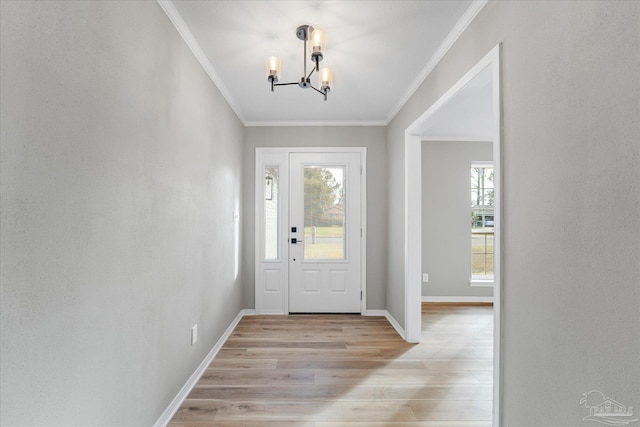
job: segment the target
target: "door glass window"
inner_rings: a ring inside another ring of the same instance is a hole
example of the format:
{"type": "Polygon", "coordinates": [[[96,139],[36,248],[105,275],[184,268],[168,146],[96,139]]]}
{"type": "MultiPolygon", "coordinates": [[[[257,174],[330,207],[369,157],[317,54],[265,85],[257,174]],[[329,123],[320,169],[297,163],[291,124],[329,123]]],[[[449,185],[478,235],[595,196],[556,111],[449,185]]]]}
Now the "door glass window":
{"type": "Polygon", "coordinates": [[[265,171],[264,204],[264,227],[265,233],[264,240],[265,244],[264,251],[264,260],[275,260],[279,258],[279,229],[278,225],[279,215],[279,170],[278,166],[266,166],[265,171]]]}
{"type": "Polygon", "coordinates": [[[317,260],[330,259],[345,259],[345,166],[304,166],[304,258],[317,260]]]}

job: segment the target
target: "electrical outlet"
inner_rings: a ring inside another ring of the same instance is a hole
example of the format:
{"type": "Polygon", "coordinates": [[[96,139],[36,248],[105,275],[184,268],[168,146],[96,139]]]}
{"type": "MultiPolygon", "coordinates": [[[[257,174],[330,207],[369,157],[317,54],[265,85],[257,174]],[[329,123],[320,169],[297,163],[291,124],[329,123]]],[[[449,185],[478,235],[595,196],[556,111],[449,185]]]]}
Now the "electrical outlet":
{"type": "Polygon", "coordinates": [[[429,277],[428,273],[423,273],[423,282],[425,283],[429,282],[429,277]]]}
{"type": "Polygon", "coordinates": [[[198,325],[196,324],[192,327],[191,332],[191,345],[193,345],[197,342],[198,338],[198,325]]]}

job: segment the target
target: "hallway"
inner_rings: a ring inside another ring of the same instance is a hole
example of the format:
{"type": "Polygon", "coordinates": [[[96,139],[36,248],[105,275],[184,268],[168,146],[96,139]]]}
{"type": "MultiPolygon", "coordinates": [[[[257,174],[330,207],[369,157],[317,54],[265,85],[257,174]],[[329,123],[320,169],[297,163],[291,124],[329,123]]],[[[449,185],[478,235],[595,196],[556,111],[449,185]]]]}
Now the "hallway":
{"type": "Polygon", "coordinates": [[[301,426],[324,427],[350,426],[367,427],[394,426],[467,427],[487,427],[491,426],[492,390],[493,313],[490,305],[459,306],[422,303],[422,342],[418,345],[405,343],[384,317],[363,317],[355,315],[248,316],[242,320],[175,415],[170,425],[176,427],[213,425],[236,426],[301,426]]]}

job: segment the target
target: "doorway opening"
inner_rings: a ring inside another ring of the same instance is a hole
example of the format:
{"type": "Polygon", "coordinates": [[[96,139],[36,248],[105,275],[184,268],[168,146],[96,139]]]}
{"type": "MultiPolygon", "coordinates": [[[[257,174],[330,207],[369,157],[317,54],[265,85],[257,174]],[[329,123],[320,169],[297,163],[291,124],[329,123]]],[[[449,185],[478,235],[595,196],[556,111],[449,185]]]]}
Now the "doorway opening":
{"type": "MultiPolygon", "coordinates": [[[[501,157],[502,131],[501,76],[500,63],[501,45],[495,47],[414,122],[405,131],[405,224],[404,309],[405,339],[410,342],[420,342],[421,336],[422,268],[422,241],[413,237],[422,235],[422,143],[426,140],[444,140],[441,133],[444,112],[456,104],[464,105],[465,89],[479,83],[478,76],[488,76],[491,84],[489,125],[491,133],[494,171],[493,242],[494,272],[493,281],[493,310],[494,314],[493,335],[493,426],[500,426],[501,378],[501,262],[502,258],[501,245],[502,170],[501,157]]],[[[469,118],[453,115],[454,120],[462,121],[469,118]]],[[[460,135],[466,140],[473,139],[473,135],[460,135]]]]}

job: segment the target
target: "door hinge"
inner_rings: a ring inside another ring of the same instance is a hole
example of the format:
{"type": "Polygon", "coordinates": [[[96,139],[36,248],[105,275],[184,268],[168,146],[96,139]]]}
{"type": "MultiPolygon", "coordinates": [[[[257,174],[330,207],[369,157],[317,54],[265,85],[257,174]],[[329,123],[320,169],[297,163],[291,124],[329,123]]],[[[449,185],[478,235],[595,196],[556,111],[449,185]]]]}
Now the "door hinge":
{"type": "Polygon", "coordinates": [[[360,298],[362,301],[363,295],[363,291],[361,291],[360,294],[360,298]]]}

